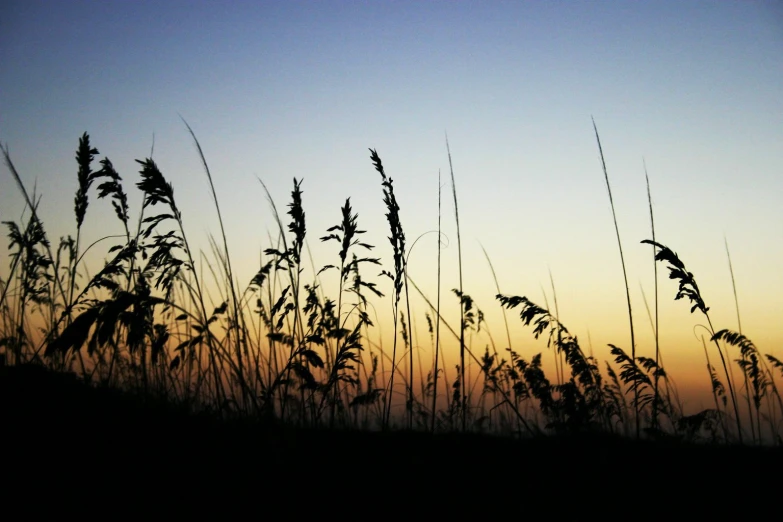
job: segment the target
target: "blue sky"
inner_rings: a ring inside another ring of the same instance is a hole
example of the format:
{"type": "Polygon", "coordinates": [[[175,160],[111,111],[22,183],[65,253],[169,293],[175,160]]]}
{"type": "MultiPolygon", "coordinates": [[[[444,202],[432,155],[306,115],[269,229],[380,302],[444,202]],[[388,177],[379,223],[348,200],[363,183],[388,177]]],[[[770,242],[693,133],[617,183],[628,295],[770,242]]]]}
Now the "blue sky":
{"type": "MultiPolygon", "coordinates": [[[[770,354],[781,342],[783,225],[783,10],[777,2],[150,2],[9,1],[0,6],[0,135],[24,181],[43,195],[41,214],[52,238],[74,233],[72,201],[76,188],[74,150],[83,131],[120,172],[138,210],[136,158],[149,157],[154,138],[154,158],[173,186],[192,240],[208,250],[207,233],[217,233],[217,222],[197,152],[179,116],[185,118],[198,136],[215,179],[233,254],[242,278],[249,280],[274,225],[258,176],[267,184],[279,208],[287,204],[293,178],[302,179],[311,245],[317,265],[335,262],[336,248],[316,241],[340,217],[339,208],[349,196],[377,253],[391,267],[379,175],[372,169],[368,148],[376,148],[394,181],[408,242],[437,227],[438,171],[443,175],[443,223],[451,245],[444,251],[444,289],[456,286],[456,237],[444,133],[448,133],[454,163],[468,292],[489,312],[495,289],[479,241],[490,254],[504,292],[543,301],[542,287],[551,294],[549,271],[554,275],[563,322],[595,345],[628,344],[623,283],[610,209],[591,121],[593,116],[600,131],[617,210],[639,328],[649,328],[639,285],[652,296],[651,250],[638,242],[650,236],[643,160],[650,174],[658,238],[679,253],[696,276],[720,324],[736,328],[723,236],[730,245],[746,333],[770,354]]],[[[677,288],[661,277],[668,340],[701,346],[692,335],[693,318],[684,303],[669,302],[677,288]]],[[[411,275],[434,292],[435,242],[432,233],[419,241],[411,257],[411,275]]],[[[121,231],[109,205],[92,198],[84,234],[93,239],[121,231]]],[[[18,220],[24,207],[7,169],[0,179],[0,220],[18,220]]],[[[0,273],[8,273],[5,244],[0,251],[0,273]]]]}

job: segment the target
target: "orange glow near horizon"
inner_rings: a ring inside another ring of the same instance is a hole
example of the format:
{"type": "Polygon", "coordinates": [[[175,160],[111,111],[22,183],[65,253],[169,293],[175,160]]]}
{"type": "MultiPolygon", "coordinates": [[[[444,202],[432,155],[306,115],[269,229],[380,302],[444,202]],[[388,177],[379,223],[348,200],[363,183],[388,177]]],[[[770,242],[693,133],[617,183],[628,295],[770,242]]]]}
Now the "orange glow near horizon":
{"type": "MultiPolygon", "coordinates": [[[[659,282],[660,302],[660,359],[685,413],[693,414],[714,406],[706,363],[704,341],[711,364],[720,380],[725,384],[726,379],[715,344],[710,342],[703,316],[698,311],[690,315],[688,302],[671,300],[671,294],[676,291],[676,283],[662,277],[659,282]]],[[[483,378],[477,360],[487,352],[509,361],[509,345],[519,356],[528,361],[537,354],[542,354],[543,368],[551,383],[558,382],[554,351],[546,342],[548,331],[535,340],[532,326],[523,326],[517,310],[503,310],[494,296],[496,289],[486,289],[481,295],[488,303],[475,301],[474,305],[482,312],[484,321],[479,327],[466,330],[466,372],[474,398],[480,395],[483,378]]],[[[595,358],[605,376],[607,362],[619,371],[607,344],[619,346],[630,356],[628,321],[622,295],[593,300],[598,309],[572,310],[568,292],[559,291],[557,304],[560,311],[568,310],[568,315],[561,315],[562,322],[578,339],[584,353],[595,358]],[[568,324],[570,320],[578,324],[580,316],[597,319],[581,330],[568,324]],[[615,312],[611,316],[604,314],[609,308],[615,312]]],[[[434,321],[435,314],[416,288],[421,289],[433,306],[437,296],[425,293],[436,288],[435,281],[413,281],[409,286],[412,321],[406,320],[414,355],[414,388],[418,396],[426,375],[433,370],[435,333],[428,330],[426,314],[434,321]]],[[[374,324],[364,340],[364,362],[369,368],[369,355],[383,350],[382,383],[388,380],[393,341],[391,282],[386,277],[380,277],[375,280],[385,294],[384,298],[371,297],[368,311],[374,324]]],[[[440,378],[438,392],[442,400],[457,375],[455,366],[459,364],[459,305],[456,297],[447,284],[443,282],[441,301],[441,349],[439,357],[440,378]]],[[[636,305],[634,321],[638,355],[655,358],[655,343],[649,317],[642,316],[644,305],[636,305]]],[[[765,346],[775,346],[781,339],[773,327],[761,327],[757,335],[749,334],[762,353],[775,353],[765,351],[765,346]]],[[[407,379],[409,357],[402,336],[397,336],[397,371],[407,379]]],[[[337,301],[335,280],[337,271],[324,272],[319,278],[326,297],[337,301]]],[[[207,303],[208,314],[226,295],[226,289],[207,282],[203,288],[212,301],[207,303]]],[[[540,298],[531,300],[555,313],[553,296],[544,290],[540,298]]],[[[344,310],[351,310],[357,300],[351,293],[344,293],[344,310]]],[[[44,324],[39,316],[30,315],[28,326],[34,330],[44,324]]],[[[404,379],[395,382],[395,394],[404,397],[404,379]]],[[[739,358],[737,348],[729,348],[728,357],[732,361],[739,358]]],[[[735,386],[740,386],[741,371],[734,365],[735,386]]],[[[399,311],[407,316],[404,292],[399,311]]],[[[475,287],[470,278],[464,280],[465,288],[475,287]]],[[[758,327],[752,319],[744,322],[752,329],[758,327]]],[[[256,314],[246,313],[250,321],[258,321],[256,314]]],[[[182,338],[172,338],[171,345],[178,344],[182,338]]],[[[96,266],[84,273],[97,273],[96,266]]],[[[213,331],[220,332],[220,327],[213,326],[213,331]]],[[[279,282],[276,290],[285,285],[279,282]]],[[[349,328],[354,322],[348,318],[349,328]]],[[[265,349],[263,339],[260,350],[265,349]]]]}

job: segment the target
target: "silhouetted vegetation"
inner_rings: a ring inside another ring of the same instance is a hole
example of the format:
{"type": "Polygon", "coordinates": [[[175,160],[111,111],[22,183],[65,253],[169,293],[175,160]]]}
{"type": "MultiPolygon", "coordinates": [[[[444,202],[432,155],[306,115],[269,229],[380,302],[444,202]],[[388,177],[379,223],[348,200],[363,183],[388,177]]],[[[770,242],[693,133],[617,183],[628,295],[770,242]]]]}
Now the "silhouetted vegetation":
{"type": "MultiPolygon", "coordinates": [[[[783,362],[760,351],[742,332],[714,329],[695,277],[673,251],[655,239],[641,241],[655,248],[655,261],[665,264],[678,287],[675,300],[685,299],[708,320],[711,347],[704,350],[715,408],[685,413],[661,360],[656,337],[655,358],[638,355],[634,340],[628,349],[610,344],[611,362],[586,355],[578,340],[553,312],[523,296],[496,294],[502,309],[513,310],[535,338],[545,337],[558,365],[553,379],[544,372],[541,353],[529,356],[509,346],[477,353],[466,342],[465,332],[483,328],[484,314],[462,286],[453,290],[460,306],[460,325],[453,329],[441,314],[440,294],[435,305],[421,293],[429,308],[426,319],[433,342],[434,364],[430,369],[415,361],[411,337],[410,288],[420,291],[407,272],[408,248],[402,224],[402,211],[379,155],[371,149],[370,159],[380,176],[394,266],[384,270],[382,258],[368,255],[375,246],[363,241],[359,218],[347,198],[336,224],[319,233],[321,242],[337,244],[337,262],[320,266],[313,281],[303,279],[307,226],[301,181],[295,178],[285,220],[263,185],[274,212],[278,234],[248,285],[241,286],[234,273],[210,171],[199,145],[198,151],[211,186],[223,244],[211,241],[216,262],[207,266],[218,285],[207,291],[172,187],[152,158],[138,160],[142,203],[134,227],[123,180],[106,157],[94,168],[98,152],[85,132],[76,151],[78,186],[74,203],[76,230],[53,247],[38,213],[38,199],[28,191],[4,147],[5,162],[27,206],[20,222],[6,221],[11,253],[8,277],[0,281],[0,364],[4,382],[23,394],[46,394],[50,388],[23,388],[26,375],[60,375],[58,383],[74,391],[73,401],[93,400],[95,390],[153,408],[174,408],[185,420],[201,414],[211,422],[251,423],[257,429],[351,433],[407,430],[438,435],[480,433],[535,440],[548,435],[616,442],[630,438],[682,443],[690,442],[780,444],[783,404],[775,379],[783,375],[783,362]],[[90,209],[90,196],[110,200],[123,234],[114,237],[104,266],[92,278],[84,276],[83,254],[102,242],[83,248],[81,230],[90,209]],[[390,351],[377,341],[369,304],[374,300],[390,300],[394,329],[390,351]],[[460,358],[451,377],[438,362],[441,324],[459,344],[460,358]],[[331,276],[338,281],[337,296],[324,296],[321,281],[331,276]],[[479,370],[479,386],[473,387],[466,377],[466,366],[479,370]],[[723,373],[717,373],[708,353],[715,348],[723,373]],[[375,276],[392,280],[388,296],[375,276]],[[404,401],[395,395],[395,380],[404,384],[404,401]],[[747,411],[740,410],[741,393],[745,393],[747,411]],[[732,365],[740,370],[741,383],[732,375],[732,365]]],[[[609,179],[604,163],[604,173],[611,202],[609,179]]],[[[47,417],[62,410],[42,410],[47,417]]]]}

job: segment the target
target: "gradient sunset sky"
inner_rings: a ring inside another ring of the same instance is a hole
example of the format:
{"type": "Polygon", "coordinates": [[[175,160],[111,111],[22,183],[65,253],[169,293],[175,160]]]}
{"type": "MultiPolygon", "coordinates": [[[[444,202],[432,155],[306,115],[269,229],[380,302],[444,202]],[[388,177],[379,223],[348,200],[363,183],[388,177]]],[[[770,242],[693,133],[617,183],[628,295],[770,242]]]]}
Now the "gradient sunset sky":
{"type": "MultiPolygon", "coordinates": [[[[652,332],[641,291],[653,307],[652,248],[638,242],[651,237],[643,161],[649,171],[658,240],[677,252],[700,285],[716,328],[738,329],[724,239],[729,244],[744,331],[763,352],[783,357],[783,62],[783,8],[779,2],[444,2],[345,2],[11,1],[0,4],[0,137],[27,186],[42,195],[41,214],[51,240],[74,233],[73,200],[77,185],[74,152],[84,131],[124,178],[135,216],[139,214],[138,160],[152,155],[173,187],[191,240],[209,255],[208,233],[218,234],[217,218],[197,151],[179,115],[188,122],[198,137],[212,172],[240,282],[248,282],[276,229],[259,177],[283,211],[295,178],[301,179],[315,268],[337,261],[337,244],[317,241],[340,217],[340,207],[348,196],[386,269],[393,269],[379,175],[374,171],[367,148],[376,148],[395,186],[408,243],[438,227],[438,172],[442,175],[443,230],[449,244],[443,252],[443,302],[454,308],[445,317],[458,318],[456,233],[445,134],[451,146],[460,218],[466,292],[476,300],[498,345],[507,345],[493,279],[481,245],[492,260],[502,291],[552,305],[551,270],[562,322],[603,360],[608,358],[607,342],[631,349],[624,286],[612,215],[590,116],[600,132],[625,252],[640,354],[653,355],[652,332]]],[[[681,384],[692,377],[707,391],[699,316],[684,302],[673,302],[677,287],[660,265],[661,339],[666,368],[681,384]]],[[[434,299],[436,236],[428,233],[417,242],[410,258],[410,275],[434,299]]],[[[92,195],[82,245],[122,230],[109,204],[92,195]]],[[[0,219],[18,221],[26,209],[6,167],[0,179],[0,219]]],[[[545,348],[511,315],[514,348],[528,357],[545,348]]],[[[428,350],[423,303],[415,301],[420,343],[428,350]]],[[[7,240],[0,245],[0,275],[8,274],[7,240]]],[[[109,244],[90,253],[91,265],[99,269],[109,244]]],[[[388,319],[392,308],[387,299],[377,312],[388,319]]],[[[474,341],[481,352],[489,338],[474,341]]]]}

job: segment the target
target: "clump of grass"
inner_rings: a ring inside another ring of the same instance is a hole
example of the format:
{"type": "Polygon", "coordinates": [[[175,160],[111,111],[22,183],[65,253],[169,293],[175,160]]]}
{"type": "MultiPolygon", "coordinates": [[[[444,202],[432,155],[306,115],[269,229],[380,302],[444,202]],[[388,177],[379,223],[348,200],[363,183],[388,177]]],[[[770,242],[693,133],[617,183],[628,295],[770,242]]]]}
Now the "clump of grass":
{"type": "MultiPolygon", "coordinates": [[[[393,251],[394,269],[393,273],[384,270],[381,274],[390,277],[393,281],[394,292],[393,313],[394,318],[393,322],[394,328],[392,359],[392,370],[387,389],[383,424],[384,428],[388,428],[392,403],[397,360],[397,334],[399,307],[399,303],[406,274],[405,235],[401,224],[399,212],[400,208],[395,197],[392,177],[387,177],[380,157],[375,150],[370,149],[372,161],[377,172],[381,175],[384,199],[383,200],[387,210],[386,216],[390,227],[390,235],[388,239],[392,246],[393,251]]],[[[410,407],[413,393],[412,388],[413,363],[411,354],[407,405],[409,426],[411,421],[410,407]]]]}
{"type": "Polygon", "coordinates": [[[571,367],[571,377],[561,384],[553,385],[546,379],[540,365],[540,354],[535,357],[530,365],[522,358],[516,358],[515,364],[527,381],[526,386],[540,403],[542,412],[550,417],[548,427],[557,431],[571,431],[592,430],[605,419],[601,419],[601,415],[605,413],[604,400],[601,392],[603,379],[593,358],[585,356],[575,336],[546,309],[537,305],[525,297],[497,294],[497,298],[503,307],[510,309],[520,307],[520,318],[526,326],[533,324],[533,333],[536,338],[549,330],[548,346],[554,346],[557,352],[562,353],[566,362],[571,367]]]}
{"type": "MultiPolygon", "coordinates": [[[[350,250],[354,247],[360,247],[367,250],[373,250],[373,246],[358,239],[359,235],[364,234],[365,230],[359,230],[357,222],[358,216],[352,212],[349,197],[342,208],[342,222],[327,229],[327,235],[320,238],[321,242],[336,241],[341,245],[339,253],[340,262],[339,271],[339,283],[337,310],[338,326],[334,334],[340,347],[334,357],[334,362],[326,387],[332,389],[331,419],[333,423],[339,388],[339,383],[341,379],[357,384],[344,375],[340,370],[353,369],[349,362],[359,362],[352,349],[363,349],[358,341],[360,327],[364,324],[372,325],[366,313],[362,314],[359,322],[353,332],[346,329],[343,322],[343,290],[351,275],[354,274],[353,285],[348,289],[359,297],[362,303],[366,306],[367,300],[362,292],[362,288],[366,288],[378,297],[383,297],[382,293],[377,289],[375,284],[363,281],[359,274],[359,265],[365,263],[380,265],[380,259],[367,257],[359,258],[350,250]],[[353,254],[352,259],[348,258],[349,253],[353,254]]],[[[326,265],[318,273],[331,269],[338,268],[333,265],[326,265]]]]}
{"type": "MultiPolygon", "coordinates": [[[[753,400],[753,408],[756,414],[755,424],[758,429],[758,442],[761,443],[761,412],[762,400],[770,390],[775,396],[782,413],[783,411],[783,401],[774,381],[774,377],[766,365],[759,351],[753,342],[741,333],[725,329],[714,333],[711,339],[713,341],[723,340],[726,344],[739,348],[741,357],[735,361],[743,371],[745,378],[750,384],[752,388],[748,394],[748,398],[753,400]]],[[[774,439],[775,430],[772,424],[773,415],[770,410],[767,420],[770,424],[771,433],[774,439]]],[[[775,358],[769,355],[766,357],[772,362],[776,362],[775,358]]],[[[753,420],[752,414],[753,410],[749,409],[749,414],[753,420]]]]}
{"type": "Polygon", "coordinates": [[[718,351],[728,384],[740,442],[743,440],[742,427],[733,384],[723,351],[717,341],[712,323],[708,313],[709,309],[706,305],[700,290],[692,273],[686,270],[684,263],[680,260],[676,253],[667,247],[652,240],[643,240],[642,243],[653,245],[659,249],[656,255],[655,260],[669,264],[669,278],[679,282],[678,292],[675,296],[675,301],[686,297],[692,304],[691,313],[697,310],[701,311],[707,320],[711,336],[718,351]]]}

